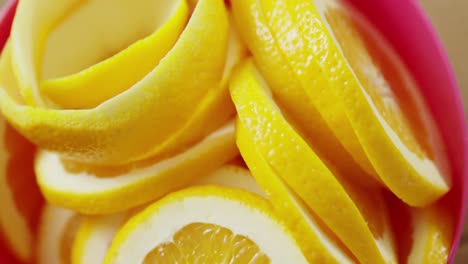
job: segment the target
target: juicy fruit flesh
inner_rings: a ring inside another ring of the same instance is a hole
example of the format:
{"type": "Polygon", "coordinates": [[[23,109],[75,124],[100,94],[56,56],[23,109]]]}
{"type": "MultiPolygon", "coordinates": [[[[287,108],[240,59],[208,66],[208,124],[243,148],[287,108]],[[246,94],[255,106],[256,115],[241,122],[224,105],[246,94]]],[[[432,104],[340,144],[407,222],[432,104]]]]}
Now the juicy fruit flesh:
{"type": "Polygon", "coordinates": [[[422,119],[414,94],[416,88],[409,78],[409,74],[398,68],[393,61],[397,59],[391,57],[396,55],[383,49],[385,43],[375,35],[374,30],[361,19],[352,18],[350,13],[341,7],[330,6],[326,9],[325,16],[343,53],[354,72],[379,112],[409,149],[421,158],[427,157],[434,159],[433,151],[431,148],[426,128],[422,119]]]}
{"type": "Polygon", "coordinates": [[[166,243],[159,245],[148,254],[143,262],[144,264],[163,263],[189,263],[200,264],[204,263],[249,264],[265,264],[270,263],[270,259],[265,255],[253,241],[246,237],[241,235],[237,235],[228,229],[215,224],[201,223],[192,223],[184,227],[175,233],[172,242],[166,243]]]}

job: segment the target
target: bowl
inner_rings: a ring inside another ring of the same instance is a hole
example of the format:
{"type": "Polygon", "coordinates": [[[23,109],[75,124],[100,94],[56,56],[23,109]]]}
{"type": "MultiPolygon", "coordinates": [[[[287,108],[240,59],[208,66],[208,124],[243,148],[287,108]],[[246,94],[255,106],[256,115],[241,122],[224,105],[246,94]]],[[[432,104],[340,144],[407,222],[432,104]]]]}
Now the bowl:
{"type": "MultiPolygon", "coordinates": [[[[454,218],[455,231],[448,264],[452,262],[462,234],[467,199],[468,181],[468,144],[467,129],[460,91],[447,55],[436,33],[429,20],[417,2],[413,0],[347,0],[364,14],[383,34],[400,55],[419,85],[421,93],[429,106],[438,127],[443,137],[452,170],[453,188],[441,201],[446,204],[454,218]]],[[[2,49],[9,35],[17,1],[11,0],[5,6],[0,15],[0,50],[2,49]]],[[[8,251],[5,246],[0,244],[0,263],[17,263],[8,251]]]]}

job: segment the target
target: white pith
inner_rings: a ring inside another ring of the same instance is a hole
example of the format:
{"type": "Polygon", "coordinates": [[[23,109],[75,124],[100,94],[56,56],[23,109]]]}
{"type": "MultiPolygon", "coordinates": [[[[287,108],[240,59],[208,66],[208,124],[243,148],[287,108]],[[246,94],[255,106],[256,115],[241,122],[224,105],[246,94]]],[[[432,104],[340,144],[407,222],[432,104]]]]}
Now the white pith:
{"type": "Polygon", "coordinates": [[[97,0],[71,4],[66,10],[66,14],[57,25],[52,28],[44,48],[44,57],[42,68],[42,78],[46,79],[64,76],[77,73],[102,60],[104,55],[119,52],[139,40],[147,37],[158,30],[174,13],[176,9],[180,4],[182,0],[162,0],[158,1],[146,0],[141,1],[137,4],[132,0],[97,0]]]}
{"type": "MultiPolygon", "coordinates": [[[[93,219],[92,230],[87,238],[86,242],[84,242],[85,246],[82,252],[81,263],[94,264],[92,263],[98,264],[102,263],[110,245],[110,244],[119,228],[124,224],[128,214],[123,213],[106,216],[96,217],[93,219]]],[[[257,194],[265,196],[248,170],[237,166],[228,165],[223,167],[222,167],[206,177],[199,180],[193,185],[217,185],[238,188],[257,194]]]]}
{"type": "Polygon", "coordinates": [[[252,207],[239,201],[228,199],[218,196],[191,196],[162,206],[158,212],[153,214],[131,231],[119,248],[118,253],[113,260],[112,264],[129,263],[141,263],[150,251],[162,243],[171,242],[174,234],[186,225],[199,222],[215,224],[231,230],[235,234],[246,236],[259,246],[260,250],[269,257],[272,263],[307,263],[300,250],[289,235],[285,233],[283,227],[266,215],[252,207]]]}
{"type": "Polygon", "coordinates": [[[62,238],[63,234],[68,223],[75,213],[71,211],[50,205],[47,205],[43,210],[40,223],[38,239],[37,262],[39,264],[62,264],[62,261],[60,257],[60,253],[62,238]]]}
{"type": "Polygon", "coordinates": [[[111,190],[152,177],[158,177],[158,174],[175,167],[183,165],[186,160],[199,156],[208,149],[214,148],[219,145],[231,141],[234,136],[234,124],[231,122],[213,133],[191,148],[180,154],[146,167],[138,168],[132,170],[124,174],[106,178],[98,177],[84,172],[76,173],[72,173],[66,170],[63,165],[58,154],[50,152],[42,151],[38,156],[36,162],[36,171],[40,182],[47,182],[47,188],[60,190],[61,192],[80,193],[90,193],[103,192],[111,190]]]}
{"type": "Polygon", "coordinates": [[[83,240],[84,247],[82,250],[82,255],[79,257],[80,263],[93,264],[99,264],[103,263],[105,256],[114,237],[118,230],[125,222],[128,216],[125,212],[117,214],[95,217],[94,218],[91,226],[92,230],[89,235],[84,242],[83,240]]]}

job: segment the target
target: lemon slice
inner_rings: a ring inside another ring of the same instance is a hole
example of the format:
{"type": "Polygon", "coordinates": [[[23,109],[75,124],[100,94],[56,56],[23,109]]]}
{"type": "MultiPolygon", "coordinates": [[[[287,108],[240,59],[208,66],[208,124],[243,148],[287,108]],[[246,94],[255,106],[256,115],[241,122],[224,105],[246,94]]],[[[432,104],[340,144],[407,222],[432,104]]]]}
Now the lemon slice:
{"type": "Polygon", "coordinates": [[[102,216],[94,216],[84,217],[79,226],[77,231],[75,240],[72,247],[71,262],[73,264],[92,264],[94,263],[99,264],[103,263],[104,258],[115,235],[119,229],[131,215],[128,213],[121,213],[102,216]]]}
{"type": "Polygon", "coordinates": [[[437,203],[424,208],[414,208],[410,207],[396,199],[391,199],[392,218],[395,230],[398,247],[400,263],[416,264],[423,263],[433,264],[440,263],[447,263],[452,243],[453,235],[453,218],[447,209],[447,205],[442,203],[437,203]]]}
{"type": "MultiPolygon", "coordinates": [[[[240,0],[232,3],[234,16],[243,38],[254,56],[260,70],[270,86],[277,102],[281,105],[289,119],[308,136],[309,141],[314,144],[315,149],[323,156],[333,161],[345,171],[358,171],[357,175],[362,175],[364,170],[376,179],[375,172],[360,146],[355,134],[348,122],[343,111],[336,109],[341,107],[338,101],[329,95],[333,90],[327,88],[327,81],[315,73],[319,70],[317,65],[310,59],[309,52],[303,50],[309,47],[302,45],[294,45],[293,41],[298,41],[301,37],[294,34],[294,23],[286,12],[276,12],[273,6],[282,6],[287,5],[281,1],[264,1],[240,0]],[[301,53],[300,57],[296,58],[290,53],[301,53]],[[309,60],[306,68],[303,60],[309,60]],[[292,59],[302,60],[300,62],[292,61],[292,59]]],[[[368,177],[364,179],[356,178],[357,181],[369,181],[368,177]]]]}
{"type": "Polygon", "coordinates": [[[453,228],[453,223],[449,213],[444,210],[438,205],[434,205],[426,208],[411,209],[412,227],[413,225],[412,247],[409,255],[407,261],[408,264],[428,263],[428,264],[447,263],[452,242],[453,228]]]}
{"type": "MultiPolygon", "coordinates": [[[[120,228],[135,212],[124,213],[102,216],[96,216],[86,217],[82,220],[77,232],[76,238],[72,250],[72,264],[98,264],[102,263],[110,245],[115,235],[120,228]]],[[[246,190],[260,195],[264,195],[248,170],[237,166],[230,165],[226,165],[207,176],[200,179],[193,185],[213,185],[224,186],[246,190]]]]}
{"type": "MultiPolygon", "coordinates": [[[[332,172],[286,121],[271,97],[268,88],[257,71],[251,60],[242,64],[234,74],[232,78],[230,87],[233,100],[238,112],[240,128],[245,128],[245,132],[239,135],[238,142],[245,139],[246,144],[240,145],[242,154],[255,153],[244,157],[251,168],[257,166],[262,168],[258,170],[252,169],[253,174],[259,181],[261,186],[266,186],[273,181],[277,187],[271,186],[264,192],[273,193],[272,188],[278,188],[276,192],[284,197],[288,186],[297,194],[317,217],[331,230],[356,257],[360,261],[366,263],[395,263],[396,259],[390,223],[387,217],[387,209],[380,194],[372,189],[364,189],[350,182],[339,174],[332,172]],[[269,176],[262,175],[261,171],[270,171],[269,176]],[[267,170],[269,165],[272,169],[267,170]]],[[[283,199],[279,195],[273,202],[274,196],[268,196],[273,203],[283,203],[283,199]]]]}
{"type": "Polygon", "coordinates": [[[247,131],[241,122],[237,122],[237,144],[241,153],[259,184],[271,202],[277,214],[282,217],[285,223],[289,228],[300,246],[309,263],[356,263],[355,259],[336,238],[336,237],[323,226],[311,212],[300,198],[279,178],[268,164],[263,159],[256,149],[252,148],[253,143],[250,139],[247,131]]]}
{"type": "Polygon", "coordinates": [[[176,263],[177,261],[189,263],[261,263],[308,263],[302,254],[300,249],[285,227],[275,216],[268,202],[261,197],[242,190],[224,187],[205,186],[186,189],[169,195],[150,206],[129,220],[117,234],[105,259],[104,263],[176,263]]]}
{"type": "Polygon", "coordinates": [[[6,239],[7,243],[10,248],[21,261],[28,262],[32,260],[33,254],[33,247],[35,240],[35,232],[37,228],[37,220],[42,206],[43,200],[36,182],[33,167],[33,162],[35,147],[20,135],[0,116],[0,206],[1,210],[0,217],[0,236],[6,239]]]}
{"type": "Polygon", "coordinates": [[[72,211],[50,205],[46,205],[43,211],[40,219],[40,223],[37,246],[37,264],[70,264],[71,248],[75,239],[76,231],[80,221],[80,217],[72,211]]]}
{"type": "MultiPolygon", "coordinates": [[[[225,67],[229,33],[228,15],[222,0],[203,0],[198,2],[187,24],[174,45],[152,70],[131,87],[94,108],[77,110],[53,109],[41,102],[40,81],[41,63],[48,60],[44,51],[49,31],[60,24],[60,19],[71,19],[90,8],[99,8],[98,1],[88,1],[89,5],[81,8],[72,4],[85,3],[81,1],[68,1],[58,4],[53,1],[47,1],[37,6],[35,1],[25,1],[20,4],[12,32],[11,42],[5,49],[0,64],[0,106],[6,118],[29,139],[41,147],[53,151],[60,152],[65,158],[86,163],[106,165],[124,164],[158,154],[167,139],[184,127],[198,110],[208,93],[222,85],[223,72],[225,67]],[[64,18],[63,13],[69,9],[69,15],[64,18]]],[[[227,115],[217,107],[217,111],[201,111],[211,117],[202,120],[226,120],[218,117],[227,115]]],[[[145,1],[139,9],[148,8],[148,4],[154,5],[171,3],[175,8],[181,1],[145,1]]],[[[207,135],[200,133],[205,131],[200,129],[194,131],[190,138],[192,144],[207,135]]],[[[232,112],[227,104],[226,110],[231,116],[232,112]]],[[[106,19],[99,19],[99,23],[105,23],[106,19]]],[[[136,3],[128,0],[127,5],[136,3]]],[[[118,80],[119,75],[111,77],[118,80]]],[[[135,15],[136,22],[141,20],[135,15]]],[[[111,2],[108,8],[114,8],[111,2]]]]}
{"type": "Polygon", "coordinates": [[[371,28],[368,22],[336,0],[253,1],[245,0],[233,4],[234,14],[238,19],[241,30],[259,65],[261,71],[278,97],[290,96],[288,103],[293,106],[300,96],[308,97],[311,102],[309,106],[298,103],[294,106],[299,114],[315,107],[338,139],[359,164],[368,172],[372,174],[374,169],[382,182],[401,199],[412,206],[424,206],[434,201],[447,192],[450,186],[449,172],[441,141],[434,123],[429,116],[429,112],[406,69],[384,38],[371,28]],[[285,94],[291,90],[295,97],[285,94]]]}
{"type": "Polygon", "coordinates": [[[59,155],[51,152],[42,151],[37,155],[35,168],[39,185],[46,199],[53,204],[87,214],[103,214],[119,212],[149,202],[175,190],[183,187],[214,170],[237,155],[238,151],[235,145],[234,125],[233,122],[219,129],[197,144],[184,152],[161,161],[140,167],[131,168],[127,171],[118,171],[113,175],[102,176],[100,171],[86,170],[70,171],[61,160],[59,155]]]}

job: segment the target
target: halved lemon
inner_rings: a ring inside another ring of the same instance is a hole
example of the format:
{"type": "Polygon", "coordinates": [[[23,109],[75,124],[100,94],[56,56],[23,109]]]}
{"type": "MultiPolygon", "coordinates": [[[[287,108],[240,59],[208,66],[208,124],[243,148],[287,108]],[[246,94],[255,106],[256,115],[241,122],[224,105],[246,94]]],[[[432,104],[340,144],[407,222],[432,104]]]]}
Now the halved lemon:
{"type": "MultiPolygon", "coordinates": [[[[346,176],[334,172],[332,166],[317,155],[286,120],[272,98],[268,87],[250,59],[238,67],[231,80],[230,88],[232,98],[238,112],[238,128],[240,132],[237,141],[245,143],[239,145],[244,158],[255,176],[265,190],[273,204],[280,204],[279,209],[286,219],[287,211],[281,203],[289,202],[288,206],[300,212],[297,200],[290,193],[296,194],[311,211],[312,215],[316,215],[315,219],[304,214],[303,219],[315,222],[320,221],[339,238],[358,260],[365,263],[396,263],[396,258],[391,227],[387,214],[387,208],[380,193],[376,190],[363,188],[349,181],[346,176]]],[[[324,242],[316,237],[316,241],[324,242]]]]}
{"type": "Polygon", "coordinates": [[[413,206],[423,206],[429,204],[447,192],[450,187],[449,171],[438,131],[430,117],[429,112],[407,70],[396,54],[378,33],[360,16],[338,0],[296,0],[292,1],[276,0],[241,0],[233,3],[234,14],[245,40],[253,52],[261,70],[279,98],[291,97],[287,103],[291,105],[301,101],[296,98],[302,96],[309,98],[312,103],[302,105],[297,103],[296,108],[302,107],[303,113],[315,110],[304,111],[315,107],[338,139],[361,166],[369,172],[375,171],[383,183],[402,200],[413,206]],[[295,97],[286,94],[291,90],[295,97]]]}
{"type": "MultiPolygon", "coordinates": [[[[221,86],[226,62],[229,33],[228,15],[222,0],[199,0],[187,24],[175,43],[161,60],[152,61],[156,66],[124,91],[114,91],[114,96],[95,107],[77,110],[69,109],[55,109],[44,98],[45,92],[41,91],[42,75],[48,69],[43,64],[55,57],[50,72],[62,70],[61,62],[79,63],[70,66],[69,71],[75,67],[88,69],[64,82],[78,85],[81,80],[84,84],[102,68],[114,68],[122,53],[92,68],[86,67],[111,55],[114,50],[133,42],[132,34],[147,34],[158,22],[172,23],[173,16],[184,17],[180,10],[186,1],[145,1],[136,3],[130,0],[110,1],[68,1],[58,4],[54,1],[45,1],[38,5],[34,0],[20,2],[12,30],[11,43],[5,48],[0,64],[0,106],[6,118],[29,139],[43,148],[61,153],[63,157],[76,161],[104,165],[125,164],[164,152],[178,151],[206,136],[206,129],[195,129],[174,147],[167,149],[162,147],[171,136],[178,133],[190,122],[198,122],[197,127],[220,127],[233,112],[229,104],[219,107],[219,100],[206,99],[212,93],[226,95],[226,87],[224,93],[215,91],[221,86]],[[58,58],[59,54],[78,56],[76,60],[58,58]],[[216,106],[207,108],[215,111],[204,110],[207,104],[216,106]],[[77,37],[83,37],[83,43],[75,41],[77,37]],[[114,31],[108,29],[123,24],[114,31]],[[86,22],[94,25],[85,27],[86,22]],[[102,20],[107,14],[111,17],[102,20]]],[[[133,50],[142,56],[159,52],[140,50],[142,45],[148,48],[159,49],[158,45],[148,45],[142,40],[123,52],[133,61],[133,50]]],[[[115,71],[108,72],[102,71],[102,77],[119,83],[120,77],[115,71]]],[[[138,71],[139,67],[124,64],[127,71],[138,71]]],[[[128,73],[133,81],[140,73],[128,73]]],[[[62,93],[71,97],[81,95],[62,93]]]]}
{"type": "Polygon", "coordinates": [[[50,205],[46,205],[41,215],[37,245],[36,259],[37,264],[70,264],[71,250],[80,220],[80,216],[72,211],[50,205]]]}
{"type": "Polygon", "coordinates": [[[245,191],[225,187],[204,186],[194,187],[170,194],[147,208],[129,220],[117,234],[105,259],[104,263],[108,264],[129,263],[175,263],[179,262],[192,263],[308,263],[297,244],[281,221],[277,219],[268,202],[261,197],[245,191]]]}
{"type": "Polygon", "coordinates": [[[202,176],[206,175],[239,154],[235,144],[235,131],[233,121],[213,133],[194,146],[183,152],[163,160],[149,163],[134,167],[123,168],[123,171],[117,171],[109,175],[101,175],[102,172],[86,168],[75,171],[68,169],[57,153],[41,151],[37,155],[35,168],[39,185],[46,199],[53,204],[87,214],[103,214],[120,212],[152,201],[170,192],[186,186],[202,176]]]}
{"type": "Polygon", "coordinates": [[[32,260],[34,243],[35,243],[38,218],[43,204],[43,200],[36,182],[33,167],[33,163],[35,148],[33,145],[20,135],[0,116],[0,211],[0,236],[6,239],[8,245],[12,251],[21,261],[28,262],[32,260]]]}
{"type": "MultiPolygon", "coordinates": [[[[94,216],[84,217],[78,229],[72,252],[72,264],[99,264],[103,263],[104,258],[115,235],[121,227],[131,216],[137,212],[135,209],[129,212],[103,216],[94,216]]],[[[231,165],[226,165],[207,176],[200,179],[193,185],[215,185],[241,189],[255,193],[260,195],[264,195],[247,169],[231,165]]]]}

